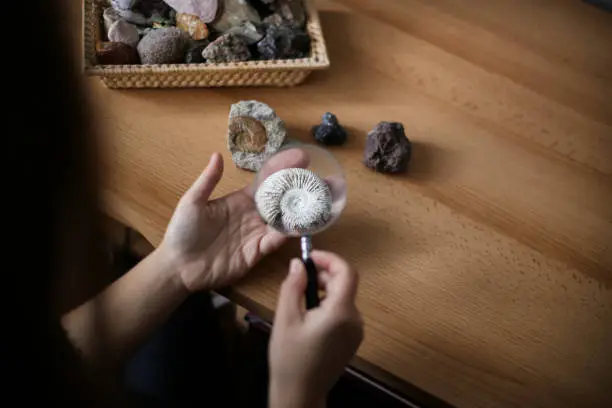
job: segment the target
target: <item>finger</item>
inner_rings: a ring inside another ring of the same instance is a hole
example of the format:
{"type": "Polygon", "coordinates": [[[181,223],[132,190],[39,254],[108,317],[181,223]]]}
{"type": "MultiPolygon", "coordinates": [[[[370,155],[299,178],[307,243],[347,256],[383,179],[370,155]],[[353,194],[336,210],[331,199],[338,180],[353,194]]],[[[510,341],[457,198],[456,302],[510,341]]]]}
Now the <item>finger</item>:
{"type": "Polygon", "coordinates": [[[275,318],[278,323],[283,324],[288,324],[300,320],[303,315],[304,294],[307,283],[307,275],[303,263],[298,259],[293,259],[290,264],[289,273],[282,285],[280,291],[275,318]]]}
{"type": "Polygon", "coordinates": [[[321,251],[313,251],[311,256],[319,270],[327,271],[328,277],[325,283],[326,299],[328,303],[341,304],[339,303],[354,304],[356,294],[358,285],[358,276],[355,270],[343,259],[337,255],[329,252],[321,251]]]}
{"type": "MultiPolygon", "coordinates": [[[[310,160],[308,154],[303,150],[296,147],[284,150],[282,150],[269,158],[258,172],[257,179],[258,183],[263,182],[267,177],[280,170],[290,168],[306,168],[308,165],[310,160]]],[[[254,188],[250,186],[247,187],[247,191],[250,195],[254,195],[254,188]]]]}
{"type": "Polygon", "coordinates": [[[332,279],[332,275],[328,272],[325,270],[319,270],[318,273],[318,279],[319,289],[324,290],[332,279]]]}
{"type": "Polygon", "coordinates": [[[186,194],[190,198],[192,202],[207,201],[223,175],[223,159],[220,153],[213,153],[207,166],[198,178],[190,188],[186,194]]]}
{"type": "Polygon", "coordinates": [[[262,257],[267,255],[275,251],[287,241],[287,236],[275,230],[270,227],[267,227],[267,231],[260,241],[259,249],[262,257]]]}

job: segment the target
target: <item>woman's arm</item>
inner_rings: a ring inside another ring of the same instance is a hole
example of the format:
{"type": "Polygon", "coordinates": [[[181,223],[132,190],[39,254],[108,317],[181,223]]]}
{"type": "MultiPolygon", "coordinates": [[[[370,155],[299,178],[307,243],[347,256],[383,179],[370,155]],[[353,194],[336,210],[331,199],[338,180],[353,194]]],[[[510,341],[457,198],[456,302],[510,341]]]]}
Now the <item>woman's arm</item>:
{"type": "Polygon", "coordinates": [[[169,316],[183,301],[189,294],[182,281],[163,244],[150,254],[131,270],[97,296],[64,316],[62,323],[71,341],[84,355],[90,361],[108,363],[119,362],[129,354],[158,327],[166,321],[169,316]]]}
{"type": "MultiPolygon", "coordinates": [[[[214,200],[208,200],[223,174],[223,161],[221,155],[217,153],[212,156],[206,169],[180,200],[169,224],[162,243],[155,251],[98,296],[64,316],[62,323],[74,345],[81,349],[87,358],[104,362],[119,362],[129,355],[131,351],[161,325],[189,294],[201,290],[214,290],[231,284],[243,276],[264,256],[279,247],[286,240],[281,234],[270,230],[261,220],[256,210],[251,193],[247,188],[214,200]]],[[[292,154],[290,149],[285,160],[278,165],[288,167],[299,165],[303,159],[303,154],[292,154]]]]}

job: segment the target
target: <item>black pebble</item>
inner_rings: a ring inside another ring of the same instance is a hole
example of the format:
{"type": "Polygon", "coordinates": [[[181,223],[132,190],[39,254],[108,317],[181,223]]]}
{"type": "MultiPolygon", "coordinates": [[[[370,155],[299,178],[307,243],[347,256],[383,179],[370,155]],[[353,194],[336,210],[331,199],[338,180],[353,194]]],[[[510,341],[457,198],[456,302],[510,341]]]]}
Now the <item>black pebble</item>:
{"type": "Polygon", "coordinates": [[[345,143],[347,139],[347,133],[343,127],[339,123],[336,116],[330,112],[326,112],[323,116],[321,125],[313,126],[312,131],[313,135],[318,142],[327,145],[341,145],[345,143]]]}
{"type": "Polygon", "coordinates": [[[203,63],[206,61],[205,60],[202,55],[202,51],[206,48],[206,45],[197,45],[197,46],[190,48],[187,52],[185,56],[185,63],[192,64],[199,63],[203,63]]]}

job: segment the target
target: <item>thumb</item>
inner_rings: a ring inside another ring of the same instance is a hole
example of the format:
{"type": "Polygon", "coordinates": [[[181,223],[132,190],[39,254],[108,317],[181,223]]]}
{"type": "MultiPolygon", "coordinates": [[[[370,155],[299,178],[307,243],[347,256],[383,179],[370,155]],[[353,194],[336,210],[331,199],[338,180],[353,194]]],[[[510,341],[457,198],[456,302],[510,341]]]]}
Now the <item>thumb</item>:
{"type": "Polygon", "coordinates": [[[223,157],[218,153],[213,153],[207,166],[195,182],[189,189],[186,194],[192,202],[197,202],[201,200],[207,201],[223,175],[223,157]]]}
{"type": "Polygon", "coordinates": [[[307,283],[307,275],[303,263],[298,259],[293,259],[290,264],[289,273],[281,287],[276,312],[275,321],[284,324],[290,323],[301,319],[304,312],[304,294],[307,283]]]}

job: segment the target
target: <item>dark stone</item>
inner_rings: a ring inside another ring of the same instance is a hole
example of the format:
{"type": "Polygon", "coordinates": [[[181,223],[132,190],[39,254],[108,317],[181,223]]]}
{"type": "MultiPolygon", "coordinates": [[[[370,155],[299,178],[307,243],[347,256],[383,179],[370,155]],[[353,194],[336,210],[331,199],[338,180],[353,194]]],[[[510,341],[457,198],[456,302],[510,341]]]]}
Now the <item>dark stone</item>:
{"type": "Polygon", "coordinates": [[[96,47],[96,56],[98,64],[107,65],[125,65],[140,64],[139,54],[135,48],[123,43],[115,42],[99,42],[96,47]]]}
{"type": "Polygon", "coordinates": [[[187,52],[185,56],[185,63],[190,64],[200,63],[204,63],[205,59],[202,55],[203,50],[206,48],[207,44],[205,45],[197,45],[194,47],[190,48],[187,52]]]}
{"type": "Polygon", "coordinates": [[[272,5],[274,11],[281,15],[284,19],[288,21],[293,25],[297,27],[303,27],[306,22],[306,14],[302,0],[276,0],[272,5]]]}
{"type": "Polygon", "coordinates": [[[148,18],[155,16],[163,17],[167,18],[171,10],[170,6],[162,0],[139,0],[133,5],[132,10],[141,14],[148,18]]]}
{"type": "Polygon", "coordinates": [[[341,145],[345,143],[347,139],[347,133],[343,127],[339,123],[335,115],[329,112],[327,112],[323,115],[321,124],[313,127],[312,130],[313,135],[318,142],[327,145],[341,145]]]}
{"type": "Polygon", "coordinates": [[[274,0],[249,0],[250,5],[255,9],[262,18],[264,18],[271,14],[272,12],[270,5],[274,0]]]}
{"type": "Polygon", "coordinates": [[[363,164],[369,168],[378,172],[395,173],[406,171],[409,162],[411,157],[412,144],[406,136],[403,125],[397,122],[380,122],[367,136],[363,164]]]}
{"type": "Polygon", "coordinates": [[[258,44],[258,49],[262,58],[270,60],[279,59],[304,58],[309,54],[310,48],[310,36],[303,30],[286,25],[278,26],[272,25],[267,27],[266,35],[258,44]]]}
{"type": "Polygon", "coordinates": [[[202,56],[209,62],[215,63],[232,62],[245,61],[249,60],[252,56],[248,46],[242,38],[233,34],[226,34],[221,36],[207,46],[203,51],[202,56]]]}
{"type": "Polygon", "coordinates": [[[270,15],[263,19],[263,24],[267,26],[281,26],[289,23],[280,15],[281,14],[275,13],[270,15]]]}

